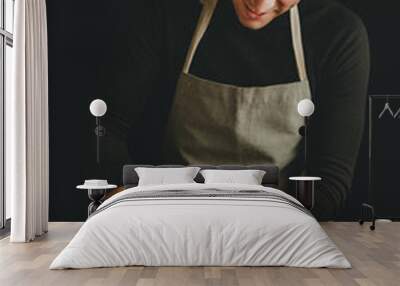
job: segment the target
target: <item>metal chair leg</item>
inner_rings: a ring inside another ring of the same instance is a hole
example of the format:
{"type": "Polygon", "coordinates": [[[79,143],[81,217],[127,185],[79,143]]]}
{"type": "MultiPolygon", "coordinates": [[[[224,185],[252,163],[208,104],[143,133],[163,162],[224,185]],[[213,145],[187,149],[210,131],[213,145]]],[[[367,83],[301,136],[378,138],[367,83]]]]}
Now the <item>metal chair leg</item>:
{"type": "Polygon", "coordinates": [[[359,220],[359,224],[362,225],[363,225],[365,220],[366,210],[369,210],[370,212],[370,216],[372,224],[370,227],[370,230],[373,231],[375,230],[376,220],[375,211],[374,207],[368,204],[364,203],[361,208],[361,219],[359,220]]]}
{"type": "Polygon", "coordinates": [[[361,206],[361,219],[359,220],[359,224],[362,225],[364,224],[364,217],[365,219],[364,208],[362,204],[361,206]]]}

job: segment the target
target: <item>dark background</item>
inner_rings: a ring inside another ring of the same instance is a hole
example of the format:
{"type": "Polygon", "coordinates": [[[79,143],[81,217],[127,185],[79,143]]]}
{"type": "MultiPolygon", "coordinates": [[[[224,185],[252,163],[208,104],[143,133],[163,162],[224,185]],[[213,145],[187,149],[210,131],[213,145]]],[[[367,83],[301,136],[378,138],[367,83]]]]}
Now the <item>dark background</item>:
{"type": "MultiPolygon", "coordinates": [[[[49,97],[50,119],[50,221],[81,221],[86,219],[88,200],[86,192],[75,190],[75,186],[82,183],[84,179],[105,176],[113,183],[121,184],[122,163],[120,159],[112,157],[112,150],[107,150],[104,167],[100,170],[95,163],[95,140],[94,131],[95,121],[87,109],[91,101],[96,98],[106,99],[110,110],[104,120],[110,134],[124,137],[125,131],[115,127],[107,119],[113,116],[110,85],[106,75],[115,71],[107,70],[106,64],[111,54],[119,51],[115,43],[114,25],[119,21],[118,14],[113,13],[119,1],[90,0],[86,1],[54,1],[47,1],[49,54],[49,97]]],[[[372,65],[369,94],[400,94],[399,68],[400,64],[400,40],[398,36],[398,28],[400,24],[396,0],[367,1],[363,0],[340,0],[362,18],[369,32],[371,49],[372,65]]],[[[348,200],[348,207],[339,215],[338,219],[357,219],[361,202],[368,200],[368,131],[364,137],[356,170],[352,193],[348,200]]],[[[400,157],[381,162],[382,168],[373,168],[377,178],[385,182],[386,194],[379,197],[379,181],[374,192],[381,204],[390,203],[398,192],[394,189],[395,180],[390,181],[385,175],[387,170],[399,169],[400,157]]],[[[377,148],[385,147],[385,138],[382,134],[396,136],[398,125],[392,123],[379,125],[381,140],[376,140],[377,148]]],[[[126,94],[135,98],[132,108],[132,123],[143,112],[143,101],[139,89],[136,94],[126,94]]],[[[399,208],[383,213],[388,217],[400,217],[399,208]]],[[[391,153],[387,151],[385,157],[391,157],[391,153]]],[[[392,171],[390,178],[396,178],[392,171]]],[[[142,138],[137,133],[137,141],[142,138]]],[[[125,148],[125,145],[112,148],[125,148]]],[[[393,149],[397,145],[391,144],[393,149]]]]}

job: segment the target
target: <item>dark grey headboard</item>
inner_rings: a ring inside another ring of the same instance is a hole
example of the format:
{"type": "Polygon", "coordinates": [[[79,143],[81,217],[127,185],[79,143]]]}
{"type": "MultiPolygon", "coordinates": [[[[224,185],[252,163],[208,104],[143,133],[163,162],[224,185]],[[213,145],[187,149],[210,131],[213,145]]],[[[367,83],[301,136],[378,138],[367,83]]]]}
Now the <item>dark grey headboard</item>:
{"type": "MultiPolygon", "coordinates": [[[[202,169],[210,169],[233,170],[240,170],[249,169],[262,170],[266,171],[262,184],[269,187],[278,187],[279,183],[279,168],[273,165],[251,165],[247,166],[233,165],[223,165],[219,166],[203,165],[193,165],[201,168],[202,169]]],[[[145,165],[125,165],[123,168],[123,183],[125,187],[133,187],[138,185],[139,178],[134,168],[141,167],[150,167],[148,168],[157,167],[167,168],[178,167],[185,167],[182,165],[163,165],[159,166],[145,165]]],[[[204,179],[199,172],[199,175],[194,180],[199,183],[204,183],[204,179]]]]}

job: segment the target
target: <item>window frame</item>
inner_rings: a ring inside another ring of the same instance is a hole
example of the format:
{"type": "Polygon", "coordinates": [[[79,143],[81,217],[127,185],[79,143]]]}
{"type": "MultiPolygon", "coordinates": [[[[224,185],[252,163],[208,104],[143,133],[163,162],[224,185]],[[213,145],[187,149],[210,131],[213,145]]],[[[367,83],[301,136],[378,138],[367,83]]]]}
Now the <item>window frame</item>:
{"type": "MultiPolygon", "coordinates": [[[[9,223],[10,222],[6,223],[6,202],[5,177],[5,170],[4,166],[5,156],[4,157],[5,151],[4,149],[5,145],[5,104],[6,82],[6,50],[7,46],[13,48],[13,34],[7,31],[6,28],[7,15],[6,12],[6,0],[0,0],[1,9],[0,11],[1,15],[0,28],[0,229],[4,229],[7,225],[9,228],[9,223]]],[[[7,0],[13,2],[13,8],[12,10],[14,14],[15,0],[7,0]]]]}

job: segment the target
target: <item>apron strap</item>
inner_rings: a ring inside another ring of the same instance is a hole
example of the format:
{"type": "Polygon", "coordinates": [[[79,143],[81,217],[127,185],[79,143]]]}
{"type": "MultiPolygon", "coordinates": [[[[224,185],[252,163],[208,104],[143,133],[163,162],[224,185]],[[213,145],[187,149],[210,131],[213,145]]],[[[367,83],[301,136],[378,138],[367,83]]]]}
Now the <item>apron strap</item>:
{"type": "Polygon", "coordinates": [[[187,54],[185,63],[183,69],[183,73],[188,73],[195,54],[199,44],[205,33],[208,27],[211,20],[217,4],[218,0],[202,0],[203,6],[202,12],[199,17],[198,23],[189,49],[187,54]]]}
{"type": "MultiPolygon", "coordinates": [[[[186,57],[185,63],[183,67],[183,73],[188,74],[195,54],[199,44],[205,33],[210,23],[216,7],[218,0],[202,0],[203,6],[193,38],[186,57]]],[[[300,16],[298,7],[297,5],[290,9],[291,32],[292,38],[293,47],[295,55],[299,77],[301,81],[307,81],[307,75],[304,52],[302,38],[300,16]]]]}
{"type": "Polygon", "coordinates": [[[291,30],[293,46],[294,51],[300,80],[305,81],[308,79],[305,61],[305,58],[302,37],[301,26],[300,15],[298,5],[295,5],[290,11],[291,30]]]}

